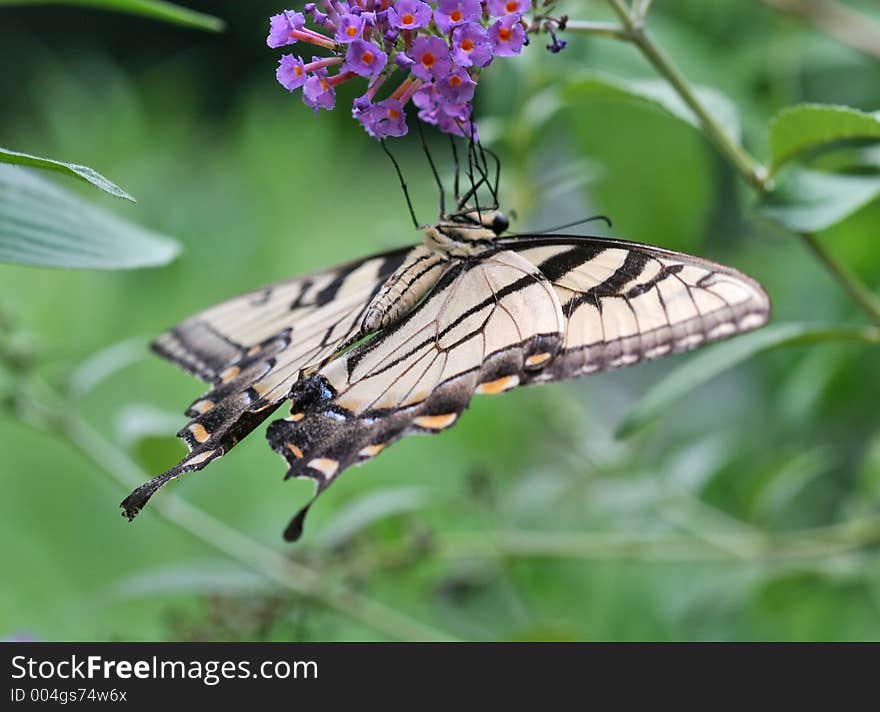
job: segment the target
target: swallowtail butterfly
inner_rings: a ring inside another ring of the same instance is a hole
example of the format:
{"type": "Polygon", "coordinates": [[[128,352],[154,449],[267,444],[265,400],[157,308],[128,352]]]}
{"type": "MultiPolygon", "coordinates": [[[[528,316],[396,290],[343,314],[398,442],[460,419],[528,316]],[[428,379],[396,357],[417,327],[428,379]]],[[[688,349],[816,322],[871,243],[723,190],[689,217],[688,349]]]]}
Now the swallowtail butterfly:
{"type": "Polygon", "coordinates": [[[190,450],[180,463],[133,491],[120,505],[131,520],[161,486],[184,473],[200,469],[225,454],[286,402],[290,413],[268,426],[268,441],[288,464],[288,477],[310,477],[317,483],[315,496],[293,519],[284,534],[289,541],[299,537],[307,508],[347,467],[367,461],[406,434],[439,432],[455,424],[475,394],[498,394],[518,386],[566,379],[678,353],[765,325],[771,305],[759,283],[734,269],[697,257],[617,239],[546,234],[507,236],[507,221],[500,213],[466,206],[476,191],[472,189],[454,212],[424,230],[423,242],[259,289],[206,309],[161,335],[153,344],[155,352],[212,385],[209,391],[188,408],[189,423],[178,433],[190,450]]]}

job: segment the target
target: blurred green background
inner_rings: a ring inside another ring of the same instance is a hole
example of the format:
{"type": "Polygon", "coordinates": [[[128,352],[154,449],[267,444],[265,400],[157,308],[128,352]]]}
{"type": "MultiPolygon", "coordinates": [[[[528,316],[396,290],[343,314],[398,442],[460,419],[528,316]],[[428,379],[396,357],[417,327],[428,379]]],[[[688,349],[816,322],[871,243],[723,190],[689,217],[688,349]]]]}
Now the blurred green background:
{"type": "MultiPolygon", "coordinates": [[[[796,346],[765,354],[692,391],[656,423],[627,439],[615,439],[614,430],[648,387],[692,356],[475,401],[457,426],[439,437],[409,437],[366,466],[348,471],[312,511],[303,541],[282,551],[323,578],[459,638],[521,640],[880,639],[880,374],[876,347],[842,343],[796,346]],[[802,529],[817,532],[777,550],[773,543],[802,529]],[[828,527],[860,517],[872,524],[853,532],[828,527]]],[[[59,384],[86,358],[122,341],[138,358],[106,379],[74,407],[152,475],[175,463],[185,448],[172,436],[202,385],[146,352],[145,340],[199,309],[248,288],[417,240],[388,160],[347,114],[355,89],[340,97],[337,111],[316,116],[273,80],[278,53],[264,46],[268,16],[283,8],[275,2],[189,2],[228,21],[226,33],[208,34],[131,17],[76,9],[32,8],[0,11],[0,145],[93,166],[139,198],[132,207],[60,178],[66,186],[135,222],[179,239],[186,251],[169,267],[127,272],[64,271],[0,265],[0,304],[35,348],[45,378],[59,384]]],[[[795,240],[752,215],[748,190],[696,130],[648,107],[565,92],[585,68],[631,77],[654,76],[632,46],[571,34],[565,52],[551,56],[538,40],[519,58],[494,65],[481,79],[477,117],[503,161],[503,203],[518,212],[517,228],[540,228],[598,212],[611,215],[617,236],[707,256],[748,271],[765,285],[774,302],[774,320],[862,323],[863,316],[795,240]]],[[[385,639],[390,631],[273,586],[148,510],[129,526],[118,512],[125,493],[69,446],[0,412],[0,567],[0,636],[50,640],[153,639],[316,640],[385,639]]],[[[767,117],[795,101],[837,102],[872,111],[880,107],[880,63],[757,1],[668,0],[656,3],[649,26],[690,79],[723,90],[740,110],[748,147],[763,155],[767,117]]],[[[309,482],[282,482],[283,464],[265,443],[262,427],[222,461],[167,488],[254,539],[281,549],[280,529],[310,493],[309,482]]],[[[874,287],[880,282],[880,206],[875,203],[821,236],[823,243],[874,287]]],[[[437,201],[414,140],[396,143],[422,221],[434,219],[437,201]]],[[[568,4],[573,19],[608,19],[604,2],[568,4]]]]}

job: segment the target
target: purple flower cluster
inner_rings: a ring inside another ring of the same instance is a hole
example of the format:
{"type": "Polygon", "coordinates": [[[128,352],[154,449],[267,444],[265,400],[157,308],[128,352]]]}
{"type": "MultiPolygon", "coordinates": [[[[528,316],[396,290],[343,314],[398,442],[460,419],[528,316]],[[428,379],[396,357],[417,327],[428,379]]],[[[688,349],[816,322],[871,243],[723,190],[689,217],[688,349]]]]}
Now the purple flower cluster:
{"type": "Polygon", "coordinates": [[[315,110],[335,108],[335,86],[359,76],[368,80],[366,92],[354,101],[352,113],[370,135],[379,139],[407,134],[405,107],[412,99],[420,120],[438,126],[443,132],[472,138],[477,130],[471,122],[473,96],[480,71],[496,58],[519,54],[527,40],[524,13],[530,9],[531,0],[323,0],[305,5],[302,12],[287,10],[271,18],[267,44],[273,48],[304,42],[328,50],[331,56],[311,58],[311,62],[291,54],[282,55],[276,73],[278,82],[291,92],[301,88],[303,101],[315,110]],[[398,71],[403,79],[381,100],[380,91],[398,71]]]}

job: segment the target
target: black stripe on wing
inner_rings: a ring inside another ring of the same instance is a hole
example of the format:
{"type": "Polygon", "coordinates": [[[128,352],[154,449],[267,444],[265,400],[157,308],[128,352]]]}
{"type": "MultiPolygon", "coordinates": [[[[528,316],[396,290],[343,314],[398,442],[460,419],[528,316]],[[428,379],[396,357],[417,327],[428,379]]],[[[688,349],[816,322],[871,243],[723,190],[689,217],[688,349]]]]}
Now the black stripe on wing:
{"type": "Polygon", "coordinates": [[[244,294],[211,307],[193,316],[159,336],[151,345],[154,352],[202,380],[215,381],[221,372],[244,358],[252,347],[271,338],[278,332],[335,300],[340,292],[357,286],[351,276],[374,260],[378,267],[371,282],[378,286],[404,262],[412,248],[402,248],[347,263],[335,268],[284,281],[244,294]],[[255,333],[254,324],[263,324],[264,328],[255,333]],[[261,338],[247,338],[258,332],[261,338]]]}
{"type": "Polygon", "coordinates": [[[536,236],[522,239],[505,239],[499,241],[536,264],[557,290],[567,323],[563,352],[543,374],[543,380],[556,380],[628,365],[687,350],[763,326],[769,318],[770,304],[767,294],[756,281],[736,270],[698,257],[616,239],[586,237],[536,236]]]}

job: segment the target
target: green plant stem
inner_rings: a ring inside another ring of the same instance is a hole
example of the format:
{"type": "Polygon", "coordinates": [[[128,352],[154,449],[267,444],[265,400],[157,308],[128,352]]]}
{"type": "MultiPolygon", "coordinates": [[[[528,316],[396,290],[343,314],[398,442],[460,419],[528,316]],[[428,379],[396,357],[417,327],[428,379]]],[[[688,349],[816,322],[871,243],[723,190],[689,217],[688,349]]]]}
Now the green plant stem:
{"type": "Polygon", "coordinates": [[[614,23],[570,20],[566,25],[566,32],[574,32],[584,34],[591,34],[623,41],[630,41],[630,36],[626,29],[614,23]]]}
{"type": "MultiPolygon", "coordinates": [[[[318,572],[295,561],[226,525],[172,493],[166,492],[151,503],[150,510],[205,544],[290,591],[313,600],[390,638],[415,641],[436,640],[450,640],[454,638],[341,585],[327,582],[318,572]]],[[[33,378],[22,378],[16,394],[20,417],[22,408],[30,417],[20,418],[29,424],[36,422],[71,445],[128,492],[149,478],[138,465],[85,421],[47,385],[33,378]]]]}
{"type": "Polygon", "coordinates": [[[769,186],[766,169],[738,144],[723,128],[703,105],[682,73],[662,48],[656,44],[646,30],[642,17],[633,16],[622,0],[607,0],[617,15],[630,41],[638,47],[657,72],[667,80],[700,121],[710,139],[737,169],[747,181],[761,192],[766,192],[769,186]]]}
{"type": "MultiPolygon", "coordinates": [[[[644,20],[651,3],[643,1],[637,3],[632,12],[622,0],[606,0],[620,20],[619,32],[614,33],[615,38],[629,41],[638,47],[660,76],[666,79],[673,88],[699,119],[708,137],[748,183],[762,195],[768,194],[774,187],[766,168],[733,139],[702,104],[686,78],[662,48],[655,43],[645,28],[644,20]]],[[[874,323],[880,325],[880,301],[861,280],[832,256],[812,234],[795,233],[813,255],[865,312],[874,323]]],[[[601,33],[588,26],[592,23],[569,22],[567,28],[577,32],[601,33]]]]}
{"type": "Polygon", "coordinates": [[[809,233],[798,233],[799,237],[807,248],[826,269],[832,274],[848,293],[853,300],[861,306],[875,324],[880,325],[880,301],[865,284],[852,273],[846,266],[841,263],[819,242],[815,236],[809,233]]]}
{"type": "Polygon", "coordinates": [[[646,19],[654,0],[634,0],[634,6],[633,10],[634,16],[637,20],[642,22],[646,19]]]}

